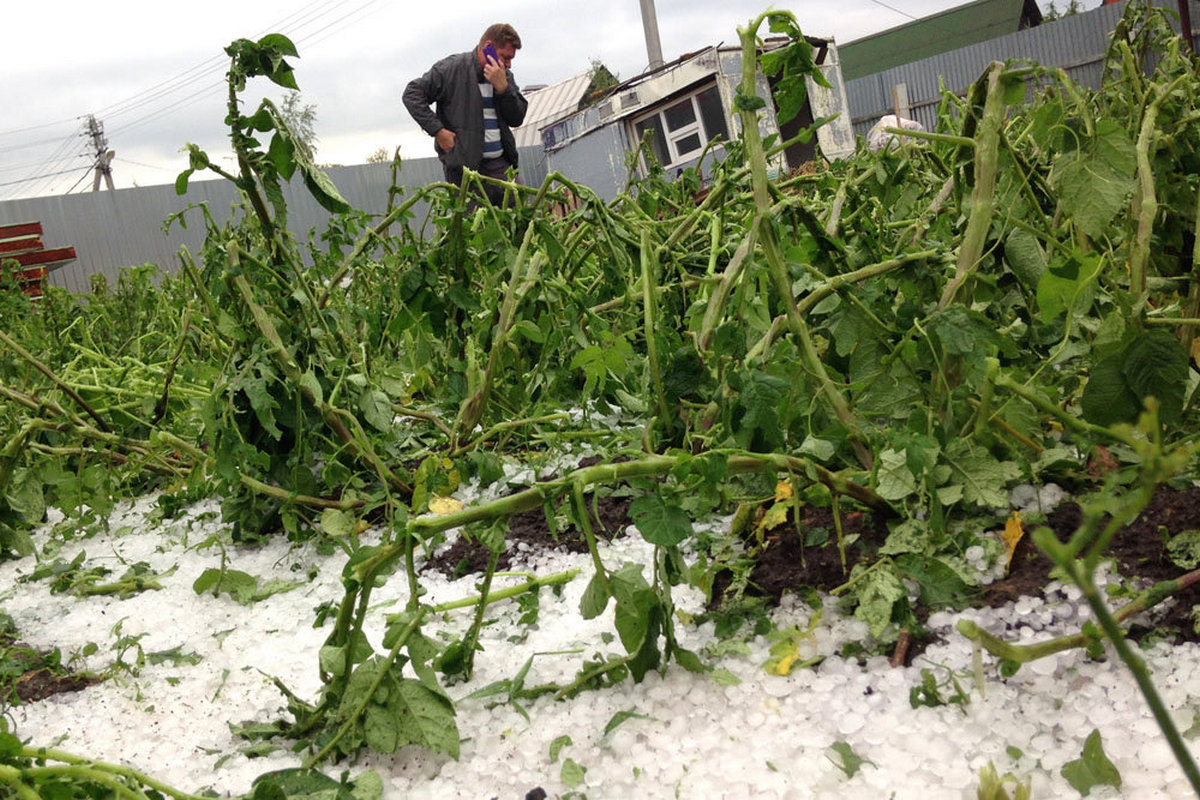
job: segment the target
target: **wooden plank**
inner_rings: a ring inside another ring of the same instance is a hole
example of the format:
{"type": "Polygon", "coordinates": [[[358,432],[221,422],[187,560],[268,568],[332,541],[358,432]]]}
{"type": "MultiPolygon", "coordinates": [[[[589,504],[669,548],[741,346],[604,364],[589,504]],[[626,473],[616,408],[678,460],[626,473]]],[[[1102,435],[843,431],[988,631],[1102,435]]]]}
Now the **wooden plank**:
{"type": "Polygon", "coordinates": [[[0,238],[9,238],[30,235],[37,235],[39,236],[43,234],[42,224],[39,222],[26,222],[22,223],[0,224],[0,238]]]}
{"type": "Polygon", "coordinates": [[[74,247],[65,247],[45,250],[14,254],[10,257],[19,263],[21,267],[45,266],[52,269],[75,260],[77,257],[74,247]]]}
{"type": "Polygon", "coordinates": [[[44,249],[44,244],[40,236],[36,235],[21,236],[8,238],[0,238],[0,257],[11,257],[5,254],[8,254],[35,251],[44,249]]]}
{"type": "Polygon", "coordinates": [[[31,269],[23,270],[17,273],[15,277],[19,283],[24,284],[39,283],[45,279],[48,273],[48,267],[36,267],[31,269]]]}

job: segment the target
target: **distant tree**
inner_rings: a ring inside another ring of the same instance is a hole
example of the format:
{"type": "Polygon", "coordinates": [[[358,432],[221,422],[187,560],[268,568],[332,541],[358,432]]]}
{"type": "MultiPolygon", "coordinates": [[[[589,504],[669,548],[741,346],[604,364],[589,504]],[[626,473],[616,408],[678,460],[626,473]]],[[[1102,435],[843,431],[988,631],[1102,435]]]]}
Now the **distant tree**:
{"type": "Polygon", "coordinates": [[[366,163],[383,163],[390,162],[392,159],[386,148],[381,147],[366,157],[366,163]]]}
{"type": "Polygon", "coordinates": [[[1051,0],[1048,9],[1043,16],[1043,21],[1051,21],[1074,15],[1083,12],[1084,10],[1081,0],[1068,0],[1066,7],[1060,11],[1056,6],[1055,2],[1051,0]]]}
{"type": "Polygon", "coordinates": [[[594,104],[604,97],[609,90],[620,83],[618,76],[609,71],[598,59],[592,58],[590,62],[589,83],[584,99],[580,104],[581,108],[594,104]]]}
{"type": "Polygon", "coordinates": [[[292,90],[288,92],[284,97],[279,107],[280,113],[295,137],[297,144],[310,161],[315,161],[317,137],[315,133],[315,127],[317,115],[316,105],[304,103],[300,92],[292,90]]]}

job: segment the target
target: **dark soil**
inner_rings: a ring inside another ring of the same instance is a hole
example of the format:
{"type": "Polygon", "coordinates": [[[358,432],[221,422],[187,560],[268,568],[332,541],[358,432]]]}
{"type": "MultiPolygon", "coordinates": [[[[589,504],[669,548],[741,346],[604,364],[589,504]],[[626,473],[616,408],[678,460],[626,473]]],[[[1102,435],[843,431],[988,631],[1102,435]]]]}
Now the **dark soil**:
{"type": "Polygon", "coordinates": [[[3,663],[4,675],[0,688],[7,700],[15,699],[22,703],[30,703],[64,692],[77,691],[100,681],[98,676],[70,671],[58,664],[56,656],[49,651],[38,651],[7,636],[0,636],[0,659],[3,663]]]}
{"type": "MultiPolygon", "coordinates": [[[[754,560],[746,594],[776,603],[784,593],[808,587],[827,592],[847,581],[837,546],[831,509],[806,506],[799,527],[810,543],[803,546],[794,518],[766,534],[765,544],[754,560]]],[[[1135,522],[1119,531],[1108,550],[1123,577],[1150,583],[1178,578],[1184,573],[1167,558],[1163,530],[1170,534],[1200,527],[1200,489],[1175,490],[1163,487],[1135,522]]],[[[1050,580],[1051,564],[1026,535],[1018,544],[1007,577],[988,586],[974,599],[978,605],[996,607],[1025,595],[1039,595],[1050,580]]],[[[572,528],[552,537],[541,508],[513,517],[507,551],[500,557],[498,569],[505,569],[520,542],[535,552],[541,548],[559,548],[572,552],[587,552],[582,532],[572,528]]],[[[843,537],[858,537],[847,553],[847,570],[859,559],[868,559],[887,536],[886,519],[866,511],[843,512],[843,537]]],[[[445,574],[460,575],[485,571],[489,551],[477,543],[460,540],[425,567],[445,574]]],[[[1200,602],[1200,583],[1180,593],[1156,629],[1180,641],[1200,641],[1190,617],[1191,608],[1200,602]]],[[[597,501],[601,517],[595,531],[599,537],[615,536],[628,524],[626,499],[602,498],[597,501]]],[[[1068,500],[1048,515],[1047,523],[1064,542],[1078,526],[1081,518],[1080,506],[1068,500]]],[[[902,659],[908,664],[928,643],[917,631],[902,659]]],[[[713,588],[714,605],[718,604],[730,582],[729,572],[718,573],[713,588]]],[[[927,616],[929,609],[917,608],[913,610],[919,622],[927,616]]],[[[1134,629],[1131,633],[1135,639],[1143,632],[1134,629]]]]}
{"type": "MultiPolygon", "coordinates": [[[[503,571],[511,567],[512,556],[523,549],[534,553],[547,549],[556,549],[573,553],[586,553],[588,549],[584,532],[573,525],[553,533],[542,508],[536,508],[513,516],[510,520],[510,530],[506,538],[507,548],[498,558],[497,570],[503,571]],[[524,543],[528,548],[519,548],[524,543]]],[[[452,577],[485,572],[489,561],[490,553],[482,544],[463,537],[454,542],[451,546],[428,561],[421,571],[433,571],[452,577]]],[[[628,517],[629,498],[605,496],[595,498],[587,495],[585,499],[592,514],[593,531],[598,539],[608,540],[619,534],[630,521],[628,517]]]]}
{"type": "MultiPolygon", "coordinates": [[[[1185,572],[1168,558],[1165,543],[1168,537],[1184,531],[1200,529],[1200,487],[1180,490],[1161,487],[1134,522],[1118,530],[1107,552],[1109,557],[1115,559],[1118,573],[1128,580],[1138,579],[1148,585],[1181,577],[1185,572]]],[[[1008,577],[991,585],[980,600],[983,605],[995,607],[1024,595],[1037,595],[1050,579],[1051,563],[1026,536],[1018,543],[1008,577]]],[[[1165,631],[1178,641],[1200,641],[1200,636],[1190,618],[1191,609],[1200,602],[1200,583],[1178,593],[1158,624],[1160,632],[1165,631]]],[[[1066,541],[1077,528],[1082,518],[1080,505],[1067,500],[1048,515],[1047,524],[1061,541],[1066,541]]],[[[1140,632],[1134,629],[1131,634],[1136,638],[1140,632]]]]}

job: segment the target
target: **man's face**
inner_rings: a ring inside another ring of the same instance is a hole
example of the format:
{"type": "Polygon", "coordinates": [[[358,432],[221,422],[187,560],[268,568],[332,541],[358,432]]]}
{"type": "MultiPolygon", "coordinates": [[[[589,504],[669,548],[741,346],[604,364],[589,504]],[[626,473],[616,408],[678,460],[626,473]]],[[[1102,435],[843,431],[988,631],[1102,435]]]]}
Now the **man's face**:
{"type": "MultiPolygon", "coordinates": [[[[496,50],[500,65],[505,68],[510,68],[516,53],[516,49],[511,43],[502,47],[490,42],[485,42],[484,46],[491,43],[496,50]]],[[[487,64],[487,58],[483,54],[483,47],[480,47],[478,52],[481,66],[487,64]]]]}

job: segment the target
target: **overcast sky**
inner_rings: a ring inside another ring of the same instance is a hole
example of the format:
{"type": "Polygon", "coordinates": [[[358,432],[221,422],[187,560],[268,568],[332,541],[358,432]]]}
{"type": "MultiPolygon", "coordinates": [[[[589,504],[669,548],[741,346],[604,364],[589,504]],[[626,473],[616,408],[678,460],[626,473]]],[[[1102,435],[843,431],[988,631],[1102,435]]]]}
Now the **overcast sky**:
{"type": "MultiPolygon", "coordinates": [[[[328,164],[360,164],[381,147],[413,159],[433,155],[431,140],[410,120],[399,99],[405,84],[442,56],[472,48],[488,23],[511,22],[524,40],[512,67],[519,86],[556,82],[586,71],[594,58],[625,80],[646,70],[648,59],[638,0],[512,0],[502,3],[389,0],[320,0],[306,3],[277,0],[209,0],[169,8],[159,1],[123,0],[107,4],[54,0],[30,0],[7,4],[0,83],[0,199],[91,191],[94,148],[84,131],[90,114],[100,123],[114,156],[113,173],[116,188],[168,183],[187,165],[181,147],[194,142],[219,161],[229,153],[223,124],[227,59],[222,49],[236,38],[256,39],[268,32],[282,32],[294,41],[301,57],[292,61],[304,103],[316,107],[317,161],[328,164]]],[[[805,34],[832,37],[840,44],[960,4],[961,0],[798,0],[774,5],[794,11],[805,34]]],[[[769,7],[765,0],[655,0],[664,59],[710,45],[737,42],[737,28],[769,7]]],[[[278,101],[284,92],[261,78],[246,92],[246,110],[253,111],[264,93],[278,101]]],[[[1085,9],[1097,7],[1101,0],[1084,0],[1085,9]]]]}

